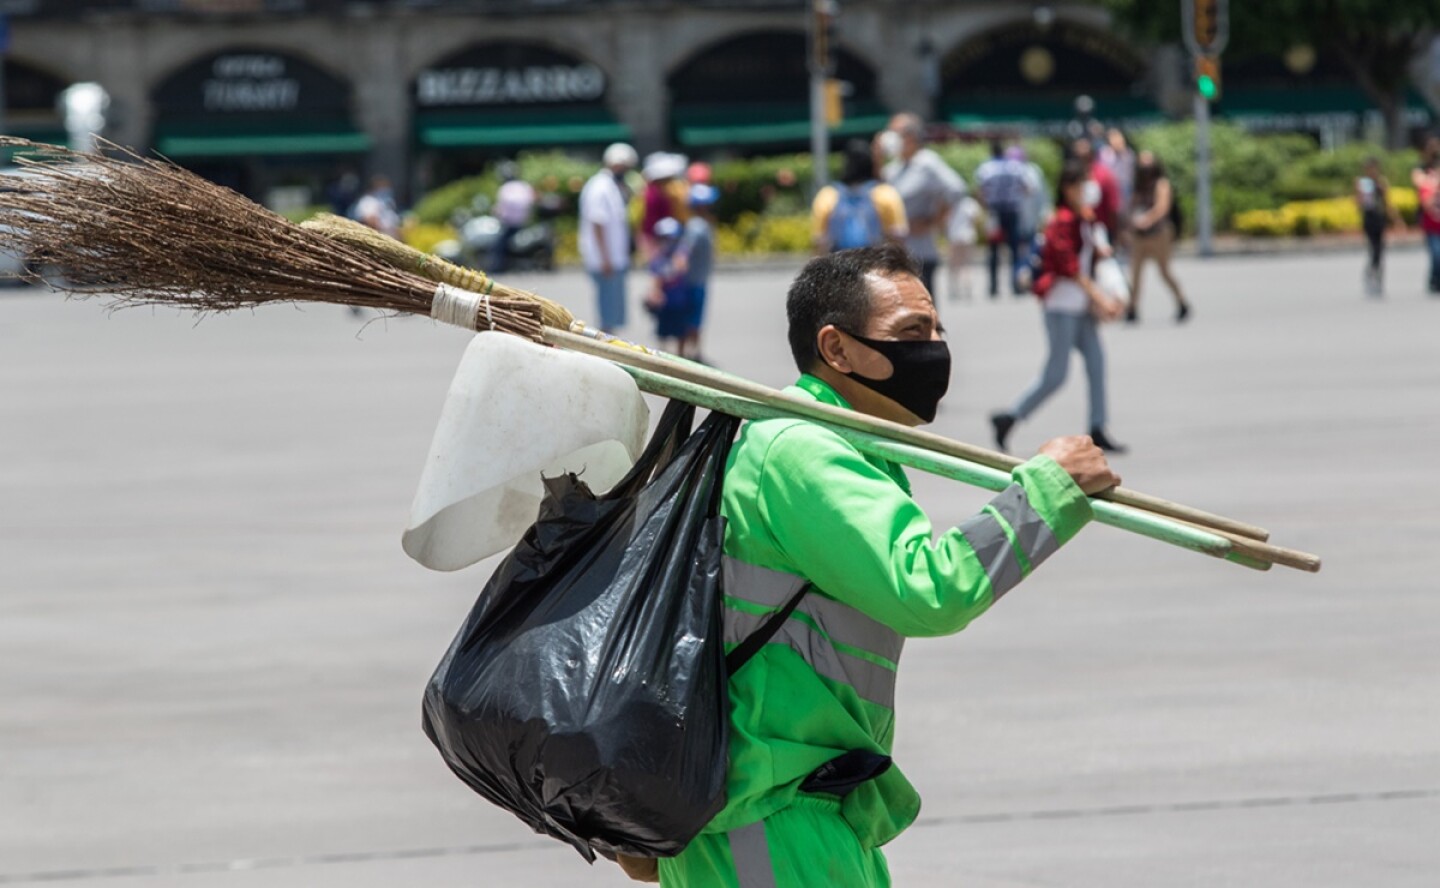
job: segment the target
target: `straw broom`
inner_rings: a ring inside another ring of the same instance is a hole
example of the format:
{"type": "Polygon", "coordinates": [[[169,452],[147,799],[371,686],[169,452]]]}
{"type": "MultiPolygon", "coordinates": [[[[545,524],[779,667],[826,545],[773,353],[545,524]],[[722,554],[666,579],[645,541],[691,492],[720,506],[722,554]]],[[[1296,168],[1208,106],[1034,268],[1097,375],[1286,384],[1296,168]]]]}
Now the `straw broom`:
{"type": "MultiPolygon", "coordinates": [[[[649,371],[690,385],[694,391],[719,392],[864,433],[862,450],[891,452],[892,457],[927,470],[925,450],[962,461],[977,453],[1008,471],[1018,460],[891,423],[791,397],[751,382],[616,340],[570,319],[568,330],[539,327],[542,317],[564,324],[570,313],[534,294],[502,286],[485,276],[455,278],[480,289],[475,293],[435,279],[437,259],[410,259],[412,268],[430,273],[431,280],[395,267],[374,253],[293,224],[234,193],[168,164],[121,151],[119,158],[84,156],[19,139],[0,137],[0,146],[45,152],[44,159],[30,164],[34,177],[0,177],[0,184],[10,189],[0,210],[0,248],[85,274],[85,283],[63,287],[84,294],[90,284],[109,288],[119,304],[173,304],[201,311],[217,311],[275,302],[326,302],[424,314],[469,329],[495,329],[598,355],[635,370],[649,371]]],[[[1171,543],[1188,536],[1197,548],[1260,568],[1272,562],[1317,571],[1320,559],[1245,538],[1266,535],[1261,529],[1130,492],[1130,496],[1158,504],[1147,511],[1177,513],[1202,529],[1165,520],[1171,543]]]]}
{"type": "MultiPolygon", "coordinates": [[[[496,284],[497,291],[541,301],[547,325],[541,336],[547,343],[611,360],[629,370],[645,390],[750,418],[761,415],[736,401],[736,396],[771,409],[763,415],[801,415],[836,429],[864,451],[982,487],[992,486],[995,471],[1007,474],[1022,461],[1011,456],[872,417],[797,398],[714,369],[618,339],[588,327],[565,308],[538,295],[496,284]],[[965,478],[956,477],[956,461],[970,465],[965,478]],[[668,377],[672,384],[661,384],[659,377],[668,377]],[[885,446],[894,441],[900,449],[885,446]]],[[[1309,572],[1319,571],[1321,559],[1308,553],[1267,544],[1268,530],[1121,487],[1095,495],[1098,499],[1179,521],[1203,534],[1175,535],[1173,526],[1160,533],[1153,526],[1104,509],[1099,512],[1107,523],[1216,555],[1217,537],[1224,543],[1222,557],[1238,556],[1230,560],[1280,564],[1309,572]]],[[[469,287],[487,285],[492,280],[484,272],[458,266],[400,243],[351,220],[323,213],[302,225],[434,279],[469,287]]]]}
{"type": "Polygon", "coordinates": [[[102,289],[115,305],[172,304],[201,312],[223,311],[272,303],[333,303],[395,312],[424,313],[474,329],[492,329],[538,340],[543,312],[534,299],[467,291],[401,270],[375,256],[304,229],[238,195],[166,162],[144,158],[117,148],[118,156],[84,155],[15,138],[2,137],[0,147],[19,147],[42,155],[25,163],[26,176],[0,176],[0,247],[61,271],[68,279],[44,282],[82,297],[102,289]]]}

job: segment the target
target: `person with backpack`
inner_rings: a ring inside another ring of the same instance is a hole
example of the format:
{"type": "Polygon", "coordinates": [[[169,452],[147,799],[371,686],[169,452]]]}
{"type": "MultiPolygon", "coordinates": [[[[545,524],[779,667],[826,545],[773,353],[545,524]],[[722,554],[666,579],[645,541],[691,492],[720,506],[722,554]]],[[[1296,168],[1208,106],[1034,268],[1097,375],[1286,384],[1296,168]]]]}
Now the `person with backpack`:
{"type": "Polygon", "coordinates": [[[999,261],[1001,245],[1009,249],[1011,263],[1011,284],[1014,295],[1022,295],[1026,292],[1022,279],[1022,270],[1028,266],[1029,244],[1034,235],[1034,230],[1025,230],[1024,225],[1032,180],[1024,161],[1023,149],[1013,145],[1008,151],[999,141],[991,142],[991,158],[980,165],[975,174],[977,189],[986,212],[992,234],[988,241],[989,297],[996,300],[999,293],[999,261]]]}
{"type": "MultiPolygon", "coordinates": [[[[677,856],[658,859],[658,879],[665,888],[883,888],[891,883],[882,847],[916,821],[920,795],[892,759],[897,664],[906,638],[956,634],[1000,599],[1091,520],[1090,495],[1120,483],[1098,448],[1084,437],[1057,438],[1012,472],[1013,484],[962,525],[938,533],[914,499],[901,466],[862,454],[837,433],[800,418],[747,422],[729,453],[719,514],[725,519],[722,628],[727,651],[743,650],[760,627],[780,626],[727,681],[730,732],[726,805],[677,856]]],[[[835,252],[810,260],[787,293],[788,339],[800,376],[786,394],[913,426],[932,421],[950,380],[950,360],[935,308],[913,257],[898,245],[835,252]]]]}
{"type": "Polygon", "coordinates": [[[1171,183],[1160,160],[1149,149],[1139,153],[1135,173],[1132,215],[1131,219],[1132,233],[1130,300],[1124,317],[1127,323],[1137,323],[1142,275],[1146,262],[1153,259],[1176,304],[1175,322],[1184,323],[1190,315],[1191,309],[1170,269],[1170,262],[1174,245],[1179,233],[1179,205],[1171,183]]]}
{"type": "Polygon", "coordinates": [[[1089,158],[1073,158],[1064,163],[1057,189],[1056,211],[1045,233],[1041,274],[1035,279],[1033,291],[1043,302],[1048,354],[1040,375],[1009,409],[990,415],[997,447],[1004,452],[1013,426],[1030,415],[1063,385],[1068,374],[1071,351],[1079,351],[1084,358],[1089,386],[1089,438],[1105,452],[1122,453],[1127,449],[1108,438],[1105,357],[1099,334],[1099,323],[1119,318],[1125,306],[1116,296],[1106,292],[1095,282],[1096,262],[1113,252],[1096,210],[1102,199],[1098,183],[1091,176],[1089,158]]]}
{"type": "Polygon", "coordinates": [[[908,229],[904,206],[898,192],[890,185],[877,181],[871,147],[864,140],[848,141],[843,152],[843,164],[839,184],[824,186],[812,201],[812,239],[817,253],[876,246],[888,240],[899,241],[906,236],[908,229]]]}

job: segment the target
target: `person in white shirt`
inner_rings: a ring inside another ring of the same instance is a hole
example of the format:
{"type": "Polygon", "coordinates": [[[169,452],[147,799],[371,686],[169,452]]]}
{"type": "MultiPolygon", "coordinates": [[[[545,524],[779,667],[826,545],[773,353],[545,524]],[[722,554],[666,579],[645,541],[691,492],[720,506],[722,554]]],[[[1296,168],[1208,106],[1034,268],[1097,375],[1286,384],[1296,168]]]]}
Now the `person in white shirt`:
{"type": "Polygon", "coordinates": [[[399,238],[400,218],[390,181],[384,175],[377,175],[371,178],[368,190],[357,200],[350,213],[353,219],[392,238],[399,238]]]}
{"type": "Polygon", "coordinates": [[[581,191],[579,210],[579,247],[583,265],[594,281],[597,289],[598,316],[601,329],[615,333],[624,326],[626,318],[626,297],[625,276],[629,266],[631,250],[626,188],[622,182],[623,175],[637,165],[638,156],[634,148],[624,143],[614,143],[605,150],[603,157],[604,167],[589,179],[581,191]]]}

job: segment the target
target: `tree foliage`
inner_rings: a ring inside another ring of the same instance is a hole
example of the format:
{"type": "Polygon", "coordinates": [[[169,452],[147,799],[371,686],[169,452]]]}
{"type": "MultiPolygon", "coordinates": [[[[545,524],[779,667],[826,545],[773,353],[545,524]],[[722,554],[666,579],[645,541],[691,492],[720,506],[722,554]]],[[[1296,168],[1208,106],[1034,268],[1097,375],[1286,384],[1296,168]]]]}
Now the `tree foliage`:
{"type": "MultiPolygon", "coordinates": [[[[1278,54],[1299,43],[1334,52],[1385,116],[1392,146],[1397,147],[1402,135],[1401,114],[1411,59],[1429,43],[1440,23],[1440,0],[1264,0],[1260,2],[1230,2],[1230,47],[1227,52],[1278,54]]],[[[1181,4],[1173,0],[1103,0],[1120,24],[1141,37],[1164,42],[1182,41],[1181,4]]]]}

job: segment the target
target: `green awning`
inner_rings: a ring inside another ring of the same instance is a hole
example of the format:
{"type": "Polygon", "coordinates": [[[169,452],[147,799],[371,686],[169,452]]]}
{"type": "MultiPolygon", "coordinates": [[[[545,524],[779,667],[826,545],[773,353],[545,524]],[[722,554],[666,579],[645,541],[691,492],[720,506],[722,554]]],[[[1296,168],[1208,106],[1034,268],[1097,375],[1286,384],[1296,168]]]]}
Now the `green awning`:
{"type": "MultiPolygon", "coordinates": [[[[1286,115],[1316,115],[1369,113],[1378,110],[1374,103],[1360,88],[1348,86],[1322,87],[1306,89],[1282,88],[1250,88],[1239,86],[1223,90],[1216,108],[1217,115],[1240,118],[1286,115]]],[[[1429,106],[1416,92],[1408,91],[1405,97],[1404,107],[1408,110],[1429,112],[1429,106]]]]}
{"type": "MultiPolygon", "coordinates": [[[[676,140],[682,145],[693,148],[735,146],[802,144],[809,139],[811,130],[809,107],[805,104],[786,103],[782,104],[746,104],[676,107],[672,113],[676,140]]],[[[877,102],[846,104],[844,121],[828,130],[832,136],[868,136],[886,127],[890,114],[877,102]]]]}
{"type": "Polygon", "coordinates": [[[477,147],[501,147],[506,148],[587,145],[630,140],[631,128],[617,120],[604,108],[581,108],[577,109],[531,109],[489,112],[423,112],[417,115],[415,128],[418,142],[427,148],[442,149],[477,147]]]}
{"type": "MultiPolygon", "coordinates": [[[[1064,123],[1075,117],[1074,96],[992,94],[969,97],[953,97],[942,103],[942,118],[956,128],[967,129],[1004,125],[1029,126],[1064,123]]],[[[1127,95],[1101,95],[1094,95],[1096,117],[1107,120],[1141,121],[1162,118],[1160,110],[1149,99],[1127,95]]]]}
{"type": "Polygon", "coordinates": [[[158,153],[171,158],[221,158],[246,156],[355,154],[368,151],[372,145],[369,136],[343,121],[317,122],[269,120],[261,121],[162,122],[157,127],[153,144],[158,153]]]}
{"type": "MultiPolygon", "coordinates": [[[[67,147],[69,138],[67,131],[62,127],[54,125],[36,124],[7,124],[4,135],[27,139],[34,142],[67,147]]],[[[0,162],[12,162],[17,156],[35,156],[35,152],[6,149],[0,152],[0,162]]]]}

